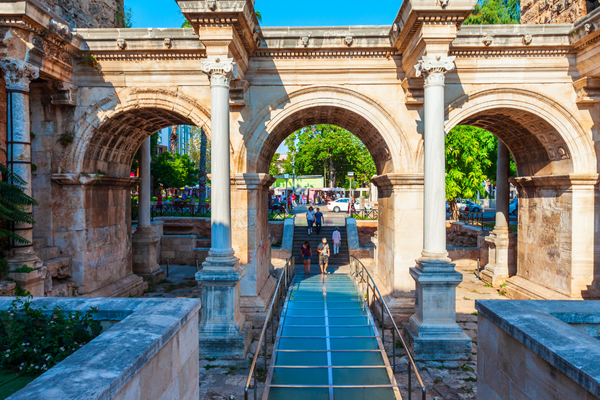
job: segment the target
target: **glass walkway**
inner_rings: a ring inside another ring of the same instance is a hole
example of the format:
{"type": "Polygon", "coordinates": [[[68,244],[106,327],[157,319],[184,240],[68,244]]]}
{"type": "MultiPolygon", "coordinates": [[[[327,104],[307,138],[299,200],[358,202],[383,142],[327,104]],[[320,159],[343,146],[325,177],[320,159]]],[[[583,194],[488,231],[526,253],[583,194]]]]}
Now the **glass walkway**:
{"type": "Polygon", "coordinates": [[[369,310],[351,278],[345,274],[308,276],[297,275],[290,287],[281,317],[274,346],[273,361],[268,373],[263,400],[374,400],[401,399],[384,347],[369,310]]]}

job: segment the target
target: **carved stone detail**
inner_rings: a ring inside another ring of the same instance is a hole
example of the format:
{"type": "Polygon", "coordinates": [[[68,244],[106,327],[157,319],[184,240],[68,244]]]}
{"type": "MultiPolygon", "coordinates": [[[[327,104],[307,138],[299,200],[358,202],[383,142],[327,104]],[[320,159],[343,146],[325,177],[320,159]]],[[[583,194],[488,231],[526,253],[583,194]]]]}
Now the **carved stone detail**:
{"type": "Polygon", "coordinates": [[[353,45],[354,40],[352,36],[346,36],[344,40],[345,40],[345,44],[349,47],[353,45]]]}
{"type": "Polygon", "coordinates": [[[116,42],[119,49],[123,50],[126,49],[127,45],[127,43],[125,39],[121,38],[118,38],[116,42]]]}
{"type": "Polygon", "coordinates": [[[230,87],[231,79],[237,78],[237,65],[232,58],[224,59],[217,58],[213,59],[203,59],[201,68],[202,72],[206,73],[210,77],[211,85],[216,85],[230,87]]]}
{"type": "Polygon", "coordinates": [[[172,46],[172,42],[171,38],[167,37],[168,38],[165,38],[163,42],[164,46],[170,49],[172,46]]]}
{"type": "Polygon", "coordinates": [[[78,88],[77,86],[68,83],[62,82],[57,82],[52,86],[54,91],[50,94],[51,98],[51,103],[54,105],[59,105],[76,106],[76,95],[78,88]]]}
{"type": "Polygon", "coordinates": [[[523,40],[522,40],[524,45],[529,45],[531,44],[533,39],[532,35],[527,34],[529,35],[523,35],[523,40]]]}
{"type": "Polygon", "coordinates": [[[300,42],[300,43],[303,47],[307,47],[309,44],[310,38],[309,36],[308,36],[301,37],[300,42]]]}
{"type": "Polygon", "coordinates": [[[485,35],[487,36],[484,36],[482,41],[485,46],[490,46],[493,42],[493,36],[489,35],[485,35]]]}
{"type": "Polygon", "coordinates": [[[215,0],[207,0],[207,6],[211,11],[215,11],[217,7],[217,1],[215,0]]]}
{"type": "Polygon", "coordinates": [[[70,26],[68,26],[53,19],[50,23],[49,30],[61,37],[70,41],[73,37],[73,35],[69,27],[70,26]]]}
{"type": "Polygon", "coordinates": [[[421,60],[415,66],[417,78],[418,77],[424,76],[425,80],[425,86],[430,85],[444,85],[445,77],[445,73],[455,69],[455,65],[454,61],[456,57],[453,56],[449,57],[443,57],[439,56],[435,57],[431,56],[423,56],[421,60]]]}
{"type": "Polygon", "coordinates": [[[438,5],[442,8],[446,8],[449,4],[449,0],[438,0],[438,5]]]}
{"type": "Polygon", "coordinates": [[[39,69],[36,67],[26,62],[19,60],[7,58],[0,60],[0,68],[3,72],[7,90],[19,90],[29,92],[29,85],[31,81],[39,77],[39,69]]]}

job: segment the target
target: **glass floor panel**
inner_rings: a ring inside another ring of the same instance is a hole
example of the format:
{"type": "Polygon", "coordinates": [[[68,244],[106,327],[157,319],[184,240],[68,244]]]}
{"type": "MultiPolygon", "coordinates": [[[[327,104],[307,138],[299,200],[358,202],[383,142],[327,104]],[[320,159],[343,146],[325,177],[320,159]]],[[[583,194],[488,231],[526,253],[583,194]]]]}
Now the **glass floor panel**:
{"type": "Polygon", "coordinates": [[[369,318],[365,316],[366,317],[332,317],[328,318],[330,327],[332,325],[369,325],[370,323],[369,318]]]}
{"type": "MultiPolygon", "coordinates": [[[[329,305],[328,308],[328,315],[331,316],[366,316],[367,314],[365,310],[361,309],[329,309],[329,305]]],[[[314,311],[316,310],[312,310],[310,311],[314,311]]]]}
{"type": "Polygon", "coordinates": [[[326,336],[326,327],[288,327],[284,326],[281,330],[281,336],[296,336],[300,337],[313,336],[326,336]]]}
{"type": "Polygon", "coordinates": [[[285,316],[283,323],[289,325],[314,325],[325,326],[325,318],[313,317],[289,317],[285,316]]]}
{"type": "Polygon", "coordinates": [[[395,398],[394,392],[392,388],[334,388],[334,400],[394,400],[395,398]]]}
{"type": "Polygon", "coordinates": [[[382,356],[380,352],[332,352],[331,355],[332,366],[347,366],[351,365],[358,366],[369,365],[367,366],[385,365],[382,356]]]}
{"type": "Polygon", "coordinates": [[[286,311],[285,315],[289,317],[292,316],[314,316],[316,317],[325,316],[325,311],[324,307],[320,309],[290,309],[286,311]]]}
{"type": "Polygon", "coordinates": [[[376,339],[372,338],[359,338],[339,339],[334,339],[329,339],[331,344],[331,350],[375,350],[379,348],[376,339]]]}
{"type": "Polygon", "coordinates": [[[328,361],[327,352],[278,352],[276,358],[275,365],[297,366],[320,366],[327,365],[328,361]]]}
{"type": "Polygon", "coordinates": [[[279,368],[275,367],[274,369],[271,383],[274,385],[328,385],[329,380],[328,369],[326,368],[279,368]]]}
{"type": "Polygon", "coordinates": [[[329,332],[330,336],[374,336],[373,328],[366,326],[361,327],[329,327],[329,332]]]}
{"type": "Polygon", "coordinates": [[[317,339],[295,338],[279,338],[279,349],[286,350],[328,350],[327,347],[326,339],[317,339]]]}
{"type": "Polygon", "coordinates": [[[315,299],[310,299],[310,301],[299,300],[295,299],[291,299],[287,306],[287,309],[304,308],[323,308],[325,303],[325,300],[319,301],[315,301],[315,299]]]}
{"type": "MultiPolygon", "coordinates": [[[[276,387],[270,388],[268,400],[329,400],[329,388],[283,388],[276,387]]],[[[342,397],[338,398],[341,400],[342,397]]]]}
{"type": "Polygon", "coordinates": [[[333,385],[390,385],[390,379],[384,366],[380,368],[332,368],[333,385]]]}

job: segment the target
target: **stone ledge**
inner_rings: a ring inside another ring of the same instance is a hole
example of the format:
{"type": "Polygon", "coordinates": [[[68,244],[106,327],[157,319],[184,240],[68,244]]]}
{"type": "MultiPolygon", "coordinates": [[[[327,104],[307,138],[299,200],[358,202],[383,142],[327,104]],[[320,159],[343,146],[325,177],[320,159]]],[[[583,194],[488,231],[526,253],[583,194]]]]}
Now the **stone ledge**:
{"type": "Polygon", "coordinates": [[[600,349],[599,340],[568,324],[600,324],[600,301],[508,301],[476,300],[476,308],[481,315],[488,319],[547,362],[591,393],[600,396],[600,349]]]}
{"type": "MultiPolygon", "coordinates": [[[[191,299],[70,299],[36,298],[33,301],[36,306],[50,310],[59,305],[66,313],[98,307],[99,311],[95,318],[102,320],[110,320],[119,322],[75,353],[33,381],[24,389],[11,396],[12,400],[78,400],[83,399],[96,400],[113,398],[131,382],[133,378],[150,362],[189,321],[195,320],[200,308],[200,301],[191,299]]],[[[0,310],[6,310],[14,298],[0,298],[0,310]]]]}

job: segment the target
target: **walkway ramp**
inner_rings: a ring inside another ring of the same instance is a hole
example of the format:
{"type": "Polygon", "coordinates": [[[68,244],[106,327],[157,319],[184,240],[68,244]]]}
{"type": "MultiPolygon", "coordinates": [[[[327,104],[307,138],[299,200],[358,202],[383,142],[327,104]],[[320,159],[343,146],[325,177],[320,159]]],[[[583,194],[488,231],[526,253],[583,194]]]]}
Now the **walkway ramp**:
{"type": "Polygon", "coordinates": [[[310,276],[297,275],[290,287],[281,316],[275,343],[272,363],[268,373],[263,400],[400,400],[401,396],[396,386],[393,374],[380,337],[371,314],[352,279],[346,273],[310,276]]]}

